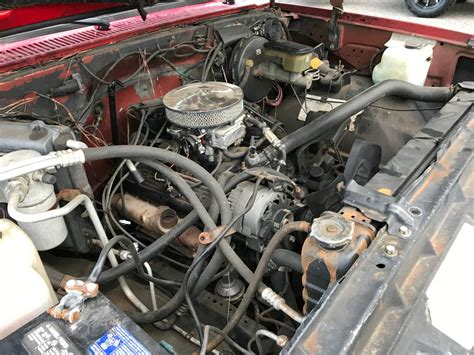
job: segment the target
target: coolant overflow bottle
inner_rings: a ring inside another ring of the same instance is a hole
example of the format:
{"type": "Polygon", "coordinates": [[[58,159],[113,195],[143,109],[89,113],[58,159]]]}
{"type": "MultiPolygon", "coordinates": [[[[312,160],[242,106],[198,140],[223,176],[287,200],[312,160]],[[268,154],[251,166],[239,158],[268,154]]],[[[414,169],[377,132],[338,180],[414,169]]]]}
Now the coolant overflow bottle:
{"type": "Polygon", "coordinates": [[[0,300],[0,341],[13,332],[45,311],[50,307],[57,303],[57,298],[50,283],[39,255],[33,243],[26,233],[14,223],[7,219],[0,219],[0,283],[1,287],[0,300]]]}
{"type": "Polygon", "coordinates": [[[436,42],[419,38],[394,34],[390,40],[386,44],[386,49],[383,53],[380,63],[376,65],[373,71],[372,76],[374,83],[379,83],[386,80],[393,79],[402,80],[417,85],[423,86],[426,80],[431,63],[433,52],[433,48],[436,42]]]}

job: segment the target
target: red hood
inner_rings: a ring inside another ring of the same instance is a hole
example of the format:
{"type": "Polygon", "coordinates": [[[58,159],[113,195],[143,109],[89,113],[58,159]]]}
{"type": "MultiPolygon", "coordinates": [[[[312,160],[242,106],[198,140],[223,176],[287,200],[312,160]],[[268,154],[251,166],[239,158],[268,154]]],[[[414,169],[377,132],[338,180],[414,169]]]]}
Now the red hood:
{"type": "MultiPolygon", "coordinates": [[[[148,6],[160,2],[159,0],[61,0],[20,0],[12,1],[0,0],[0,32],[49,21],[61,19],[74,18],[81,15],[91,14],[93,16],[110,11],[116,11],[123,8],[136,7],[138,1],[144,6],[148,6]]],[[[328,0],[333,6],[342,8],[343,0],[328,0]]],[[[181,3],[186,6],[186,0],[181,3]]]]}
{"type": "Polygon", "coordinates": [[[6,9],[6,6],[0,5],[0,32],[3,31],[34,24],[64,18],[71,18],[78,15],[89,13],[94,14],[98,13],[102,10],[111,9],[115,7],[121,7],[127,3],[122,2],[104,2],[100,3],[79,3],[72,6],[66,3],[56,4],[38,4],[6,9]]]}
{"type": "Polygon", "coordinates": [[[61,0],[18,0],[12,1],[0,0],[0,32],[13,29],[17,29],[25,26],[39,24],[44,22],[64,19],[67,23],[67,19],[75,20],[82,17],[90,17],[118,10],[137,7],[137,5],[146,6],[159,2],[159,0],[61,0]]]}

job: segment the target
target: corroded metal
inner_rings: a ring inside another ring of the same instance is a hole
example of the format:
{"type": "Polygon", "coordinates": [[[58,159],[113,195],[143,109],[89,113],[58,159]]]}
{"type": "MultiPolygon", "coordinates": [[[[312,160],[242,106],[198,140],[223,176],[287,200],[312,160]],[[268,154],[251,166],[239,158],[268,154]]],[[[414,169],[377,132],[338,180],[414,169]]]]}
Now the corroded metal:
{"type": "Polygon", "coordinates": [[[375,236],[376,229],[370,224],[371,220],[355,209],[350,207],[345,207],[340,212],[327,214],[315,220],[311,229],[310,237],[305,240],[302,250],[301,259],[304,272],[302,277],[303,291],[303,298],[305,302],[304,310],[305,314],[314,306],[320,295],[321,290],[336,282],[346,273],[355,261],[368,247],[375,236]]]}
{"type": "Polygon", "coordinates": [[[123,215],[144,228],[148,233],[156,237],[160,236],[167,232],[179,222],[179,218],[174,210],[166,206],[157,206],[129,194],[125,194],[122,199],[120,195],[118,194],[113,197],[112,205],[123,215]]]}

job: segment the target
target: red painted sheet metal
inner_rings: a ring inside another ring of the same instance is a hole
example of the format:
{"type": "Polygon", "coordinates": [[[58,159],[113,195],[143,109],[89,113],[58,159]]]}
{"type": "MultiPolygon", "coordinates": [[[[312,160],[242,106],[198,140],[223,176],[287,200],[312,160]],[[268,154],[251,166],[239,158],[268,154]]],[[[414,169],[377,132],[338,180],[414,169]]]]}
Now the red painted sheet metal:
{"type": "MultiPolygon", "coordinates": [[[[344,13],[339,20],[343,24],[359,25],[372,28],[410,35],[415,34],[422,37],[467,47],[470,40],[474,40],[474,34],[470,33],[465,33],[414,23],[396,20],[349,13],[344,13]]],[[[330,18],[331,10],[317,8],[299,5],[287,4],[283,2],[277,2],[279,6],[282,10],[299,14],[312,16],[327,20],[330,18]]],[[[468,28],[467,31],[471,31],[474,29],[468,28]]]]}
{"type": "Polygon", "coordinates": [[[67,17],[96,11],[124,5],[119,3],[82,3],[72,4],[53,4],[46,5],[46,4],[26,6],[9,10],[0,11],[0,31],[11,29],[28,25],[40,23],[45,21],[67,17]]]}
{"type": "Polygon", "coordinates": [[[118,42],[134,36],[156,31],[179,24],[187,23],[236,13],[241,11],[268,6],[268,1],[261,0],[255,1],[239,0],[236,5],[224,5],[221,0],[215,0],[207,3],[182,7],[175,9],[171,9],[149,14],[145,22],[138,16],[112,22],[110,31],[99,31],[91,27],[77,29],[7,44],[0,45],[0,72],[6,72],[27,66],[40,64],[55,59],[66,57],[76,53],[103,45],[118,42]]]}

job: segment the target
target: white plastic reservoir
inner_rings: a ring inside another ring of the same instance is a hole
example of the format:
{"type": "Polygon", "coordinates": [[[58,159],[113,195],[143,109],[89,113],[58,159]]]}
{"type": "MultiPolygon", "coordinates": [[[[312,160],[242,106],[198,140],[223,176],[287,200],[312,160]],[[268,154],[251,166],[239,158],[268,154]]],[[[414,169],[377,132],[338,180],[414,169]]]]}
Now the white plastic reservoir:
{"type": "Polygon", "coordinates": [[[57,303],[57,298],[50,283],[41,260],[31,240],[21,228],[8,219],[0,219],[0,318],[0,341],[7,336],[57,303]]]}
{"type": "Polygon", "coordinates": [[[386,80],[393,79],[402,80],[417,85],[423,86],[426,80],[431,63],[435,42],[416,38],[398,35],[394,35],[386,44],[387,47],[382,56],[381,61],[373,70],[372,77],[374,83],[379,83],[386,80]]]}

